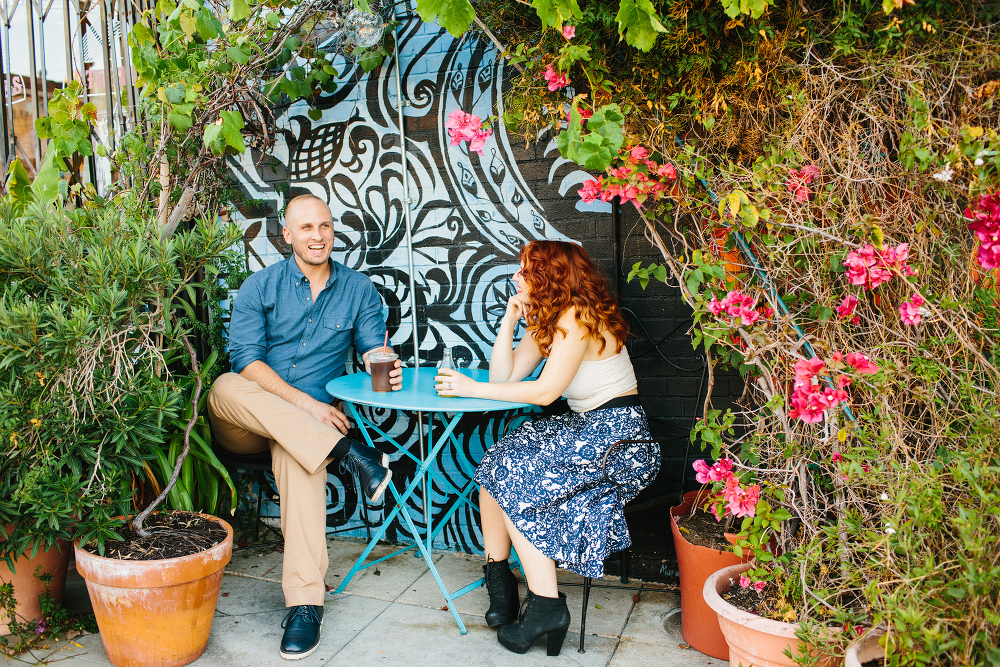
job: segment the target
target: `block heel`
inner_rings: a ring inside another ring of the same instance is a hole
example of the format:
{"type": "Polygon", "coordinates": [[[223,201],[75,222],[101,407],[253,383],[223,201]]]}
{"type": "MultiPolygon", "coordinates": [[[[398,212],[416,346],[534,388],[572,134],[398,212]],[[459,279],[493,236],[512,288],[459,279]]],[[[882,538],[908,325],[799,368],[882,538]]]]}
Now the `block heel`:
{"type": "Polygon", "coordinates": [[[548,656],[558,656],[564,641],[570,621],[565,594],[559,593],[558,598],[549,598],[536,595],[529,589],[522,606],[518,622],[501,626],[497,632],[498,641],[506,648],[514,653],[525,654],[541,637],[546,636],[547,652],[548,656]]]}
{"type": "Polygon", "coordinates": [[[557,656],[559,655],[567,633],[567,629],[565,628],[550,631],[547,636],[547,656],[557,656]]]}

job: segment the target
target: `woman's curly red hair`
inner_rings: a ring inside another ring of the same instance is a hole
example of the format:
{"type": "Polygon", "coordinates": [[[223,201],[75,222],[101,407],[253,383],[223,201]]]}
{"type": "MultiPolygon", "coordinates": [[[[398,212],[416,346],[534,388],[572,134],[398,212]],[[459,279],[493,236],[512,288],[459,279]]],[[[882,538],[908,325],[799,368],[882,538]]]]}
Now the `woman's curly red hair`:
{"type": "Polygon", "coordinates": [[[556,325],[559,318],[569,307],[575,307],[575,318],[585,329],[589,338],[600,341],[600,353],[606,346],[604,333],[609,332],[617,342],[616,352],[620,352],[628,332],[628,328],[602,274],[596,268],[586,251],[577,244],[561,241],[536,240],[523,247],[520,253],[521,273],[528,286],[531,303],[525,312],[528,329],[543,355],[547,358],[557,329],[565,336],[566,331],[556,325]]]}

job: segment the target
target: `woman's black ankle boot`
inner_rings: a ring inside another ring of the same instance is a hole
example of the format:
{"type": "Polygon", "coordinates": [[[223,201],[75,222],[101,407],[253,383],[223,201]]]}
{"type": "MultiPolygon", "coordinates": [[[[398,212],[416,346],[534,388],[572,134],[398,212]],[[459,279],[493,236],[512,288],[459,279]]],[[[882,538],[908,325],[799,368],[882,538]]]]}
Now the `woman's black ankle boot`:
{"type": "Polygon", "coordinates": [[[547,634],[547,655],[558,657],[570,622],[565,593],[559,593],[559,598],[549,598],[536,595],[529,588],[519,620],[516,624],[503,625],[498,631],[498,640],[505,648],[519,654],[525,654],[540,637],[547,634]]]}
{"type": "Polygon", "coordinates": [[[487,562],[483,567],[485,583],[489,594],[490,607],[485,616],[488,627],[493,628],[516,621],[519,607],[518,580],[511,571],[507,560],[499,562],[489,558],[487,562]]]}

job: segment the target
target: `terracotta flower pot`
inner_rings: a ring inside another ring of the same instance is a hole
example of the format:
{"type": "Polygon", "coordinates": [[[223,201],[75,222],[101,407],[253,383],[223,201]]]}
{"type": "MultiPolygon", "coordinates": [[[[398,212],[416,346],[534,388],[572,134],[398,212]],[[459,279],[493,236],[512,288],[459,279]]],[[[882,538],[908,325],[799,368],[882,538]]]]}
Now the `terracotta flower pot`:
{"type": "Polygon", "coordinates": [[[701,653],[720,659],[729,659],[729,648],[719,624],[717,614],[704,601],[702,590],[708,577],[721,568],[740,563],[742,559],[731,551],[721,551],[692,544],[685,539],[676,522],[676,518],[688,514],[700,491],[685,493],[683,504],[670,509],[670,521],[678,563],[681,598],[681,629],[685,641],[701,653]]]}
{"type": "MultiPolygon", "coordinates": [[[[721,569],[706,580],[703,590],[703,596],[706,602],[717,614],[722,631],[729,645],[731,667],[795,667],[795,662],[784,654],[788,649],[793,656],[802,653],[802,644],[795,635],[799,625],[768,619],[742,610],[728,603],[721,596],[741,574],[750,568],[750,564],[742,563],[721,569]]],[[[817,664],[821,667],[833,667],[840,664],[840,660],[831,656],[822,656],[817,664]]]]}
{"type": "Polygon", "coordinates": [[[845,656],[844,667],[861,667],[863,663],[873,660],[881,660],[884,656],[884,648],[879,644],[879,640],[885,633],[885,626],[876,626],[868,631],[848,647],[845,656]]]}
{"type": "Polygon", "coordinates": [[[232,527],[225,520],[205,515],[209,519],[219,522],[228,532],[223,542],[203,552],[178,558],[144,561],[132,561],[104,558],[75,547],[77,569],[85,579],[103,643],[110,662],[117,667],[178,667],[192,662],[204,653],[208,640],[225,566],[230,561],[233,537],[232,527]]]}
{"type": "MultiPolygon", "coordinates": [[[[23,555],[14,561],[14,573],[4,562],[0,560],[0,583],[13,583],[14,593],[17,604],[15,612],[22,619],[34,622],[42,620],[43,614],[40,608],[39,596],[47,589],[52,597],[57,603],[62,601],[67,573],[70,551],[68,542],[62,542],[57,546],[44,551],[39,551],[34,558],[23,555]],[[50,583],[43,583],[35,575],[38,567],[40,572],[54,575],[50,583]]],[[[11,620],[7,614],[0,612],[0,636],[9,635],[8,625],[11,620]]]]}

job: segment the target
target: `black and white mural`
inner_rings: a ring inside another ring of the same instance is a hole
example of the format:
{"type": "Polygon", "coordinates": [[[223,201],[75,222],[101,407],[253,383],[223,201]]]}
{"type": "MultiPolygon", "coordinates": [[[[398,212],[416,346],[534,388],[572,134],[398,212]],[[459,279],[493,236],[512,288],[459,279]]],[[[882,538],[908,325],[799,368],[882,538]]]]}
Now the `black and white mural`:
{"type": "MultiPolygon", "coordinates": [[[[480,156],[464,145],[450,146],[445,121],[456,108],[484,117],[502,114],[503,61],[490,43],[470,35],[460,40],[412,15],[397,30],[400,55],[369,74],[342,58],[335,62],[343,82],[338,90],[321,101],[322,118],[313,121],[303,103],[280,110],[280,137],[271,155],[246,154],[232,170],[253,205],[241,210],[247,260],[252,271],[281,260],[291,253],[281,236],[280,212],[288,199],[308,191],[329,202],[335,219],[336,244],[333,258],[370,276],[384,298],[391,343],[404,359],[414,359],[412,324],[415,318],[421,365],[435,364],[449,346],[460,367],[484,366],[510,294],[520,246],[533,239],[576,239],[575,230],[593,228],[595,216],[610,219],[609,204],[583,205],[575,191],[590,175],[563,159],[548,138],[529,148],[512,144],[499,121],[480,156]],[[406,223],[410,222],[416,317],[412,316],[406,223]],[[405,123],[399,125],[400,104],[405,123]]],[[[456,488],[465,487],[485,449],[497,439],[505,425],[498,419],[468,416],[459,426],[461,447],[447,446],[439,458],[438,474],[456,488]]],[[[355,529],[364,536],[364,524],[377,525],[388,508],[362,508],[351,480],[330,476],[328,522],[331,530],[355,529]]],[[[482,550],[477,521],[466,504],[455,512],[438,538],[438,546],[474,552],[482,550]]],[[[389,411],[372,417],[415,454],[419,445],[415,418],[389,411]]],[[[427,487],[432,517],[446,516],[457,498],[437,482],[427,487]]],[[[397,452],[392,466],[397,489],[413,478],[414,462],[397,452]]],[[[424,525],[423,493],[418,489],[408,509],[418,529],[424,525]]],[[[408,542],[410,537],[398,520],[386,537],[408,542]]]]}

